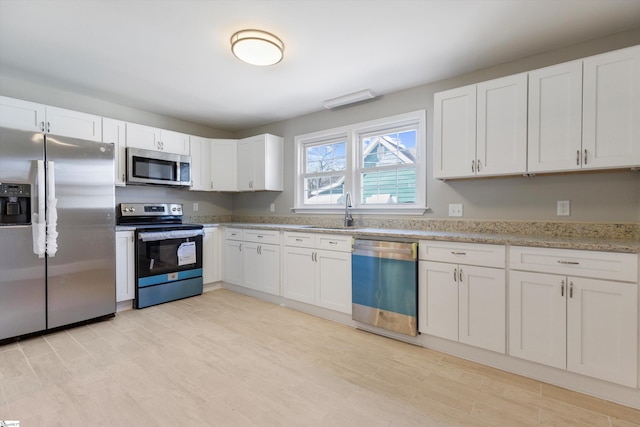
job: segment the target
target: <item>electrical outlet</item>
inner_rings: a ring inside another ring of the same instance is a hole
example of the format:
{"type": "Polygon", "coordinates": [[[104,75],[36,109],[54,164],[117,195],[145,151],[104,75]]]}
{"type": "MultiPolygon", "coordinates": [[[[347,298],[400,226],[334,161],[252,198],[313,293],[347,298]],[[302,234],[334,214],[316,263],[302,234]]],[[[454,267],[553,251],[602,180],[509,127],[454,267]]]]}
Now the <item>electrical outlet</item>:
{"type": "Polygon", "coordinates": [[[463,205],[461,204],[449,204],[449,216],[452,217],[462,217],[463,215],[463,205]]]}
{"type": "Polygon", "coordinates": [[[271,203],[270,206],[270,212],[275,212],[275,203],[271,203]]]}
{"type": "Polygon", "coordinates": [[[557,201],[557,216],[570,216],[570,202],[569,200],[566,200],[562,201],[557,201]]]}
{"type": "Polygon", "coordinates": [[[194,202],[193,205],[193,211],[196,212],[199,210],[199,204],[196,202],[194,202]]]}

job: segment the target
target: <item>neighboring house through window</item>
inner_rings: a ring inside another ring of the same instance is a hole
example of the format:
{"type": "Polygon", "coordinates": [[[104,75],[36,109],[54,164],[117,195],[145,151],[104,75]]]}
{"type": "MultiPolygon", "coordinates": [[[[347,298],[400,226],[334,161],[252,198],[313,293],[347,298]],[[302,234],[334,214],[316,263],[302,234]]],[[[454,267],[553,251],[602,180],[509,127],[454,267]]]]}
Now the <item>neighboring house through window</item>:
{"type": "Polygon", "coordinates": [[[425,110],[295,137],[297,165],[296,196],[296,211],[330,212],[343,209],[346,191],[351,193],[355,211],[378,213],[422,213],[426,208],[426,159],[425,112],[425,110]]]}

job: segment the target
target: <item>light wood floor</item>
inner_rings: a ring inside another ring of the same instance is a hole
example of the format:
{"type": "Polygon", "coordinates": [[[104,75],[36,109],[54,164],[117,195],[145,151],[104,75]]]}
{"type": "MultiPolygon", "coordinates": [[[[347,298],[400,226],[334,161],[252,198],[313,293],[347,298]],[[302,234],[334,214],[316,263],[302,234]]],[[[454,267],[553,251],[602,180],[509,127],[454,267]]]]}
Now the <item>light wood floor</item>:
{"type": "Polygon", "coordinates": [[[388,339],[225,290],[216,290],[197,297],[149,308],[119,313],[114,319],[2,346],[0,350],[0,420],[21,420],[21,426],[403,426],[617,426],[640,425],[640,412],[426,349],[388,339]]]}

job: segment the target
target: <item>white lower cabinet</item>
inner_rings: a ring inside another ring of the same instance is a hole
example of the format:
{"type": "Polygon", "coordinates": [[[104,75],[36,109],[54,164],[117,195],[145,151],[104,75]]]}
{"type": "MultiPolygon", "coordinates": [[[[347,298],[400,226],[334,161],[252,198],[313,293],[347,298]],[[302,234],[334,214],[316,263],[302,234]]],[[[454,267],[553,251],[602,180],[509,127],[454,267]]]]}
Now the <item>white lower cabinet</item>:
{"type": "Polygon", "coordinates": [[[506,285],[504,268],[505,258],[505,246],[451,243],[447,242],[428,242],[424,241],[420,243],[419,280],[419,331],[423,333],[502,353],[506,353],[506,285]],[[471,264],[495,265],[499,268],[471,264]]]}
{"type": "Polygon", "coordinates": [[[243,258],[243,286],[260,291],[275,295],[280,295],[280,245],[274,244],[265,244],[248,241],[244,241],[242,250],[243,258]]]}
{"type": "Polygon", "coordinates": [[[286,298],[310,304],[351,315],[352,304],[351,299],[351,236],[316,234],[310,233],[284,232],[284,265],[283,280],[284,294],[286,298]]]}
{"type": "Polygon", "coordinates": [[[526,268],[533,271],[511,271],[509,285],[509,355],[631,387],[637,387],[638,304],[637,287],[637,255],[552,249],[512,247],[510,251],[511,268],[526,268]],[[606,276],[621,277],[633,283],[605,280],[606,276]],[[543,272],[552,270],[553,274],[543,272]]]}
{"type": "Polygon", "coordinates": [[[236,228],[224,228],[223,255],[223,280],[231,284],[238,285],[242,285],[243,273],[242,239],[242,229],[236,228]]]}
{"type": "Polygon", "coordinates": [[[135,254],[134,231],[116,231],[116,302],[131,300],[135,299],[135,254]]]}
{"type": "Polygon", "coordinates": [[[275,295],[280,295],[280,232],[271,230],[244,229],[236,228],[224,228],[224,281],[236,285],[275,295]]]}
{"type": "Polygon", "coordinates": [[[203,246],[203,282],[204,284],[216,282],[222,280],[220,264],[220,256],[219,231],[217,227],[204,227],[203,246]]]}

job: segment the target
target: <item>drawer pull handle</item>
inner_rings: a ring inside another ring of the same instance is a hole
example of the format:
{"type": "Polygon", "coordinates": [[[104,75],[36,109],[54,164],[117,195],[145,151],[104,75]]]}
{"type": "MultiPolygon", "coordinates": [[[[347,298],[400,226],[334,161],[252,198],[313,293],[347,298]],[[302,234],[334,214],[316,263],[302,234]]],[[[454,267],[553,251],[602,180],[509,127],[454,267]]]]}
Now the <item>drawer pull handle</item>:
{"type": "Polygon", "coordinates": [[[264,237],[261,235],[259,235],[256,237],[261,239],[264,237]]]}
{"type": "Polygon", "coordinates": [[[561,296],[564,297],[565,286],[565,282],[566,281],[562,280],[561,285],[561,296]]]}
{"type": "Polygon", "coordinates": [[[296,238],[295,241],[300,242],[304,241],[302,240],[304,239],[296,238]]]}
{"type": "Polygon", "coordinates": [[[466,254],[466,252],[458,252],[452,251],[451,254],[456,255],[465,256],[466,254]]]}
{"type": "Polygon", "coordinates": [[[335,241],[329,241],[329,244],[333,245],[337,245],[339,243],[335,241]]]}
{"type": "Polygon", "coordinates": [[[453,275],[454,279],[454,282],[457,282],[457,269],[458,268],[454,269],[453,275]]]}
{"type": "Polygon", "coordinates": [[[459,282],[462,283],[463,281],[463,272],[462,268],[460,268],[459,273],[459,282]]]}
{"type": "Polygon", "coordinates": [[[557,261],[559,264],[572,265],[579,265],[580,263],[576,261],[567,261],[559,260],[557,261]]]}

